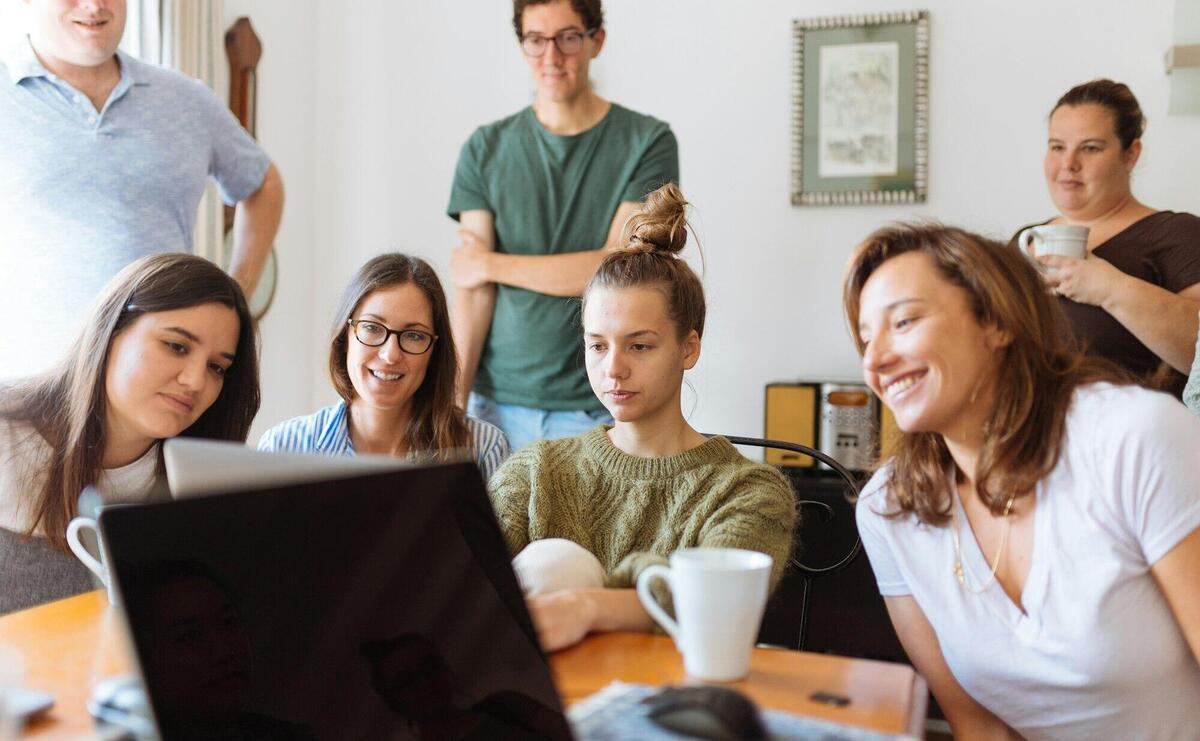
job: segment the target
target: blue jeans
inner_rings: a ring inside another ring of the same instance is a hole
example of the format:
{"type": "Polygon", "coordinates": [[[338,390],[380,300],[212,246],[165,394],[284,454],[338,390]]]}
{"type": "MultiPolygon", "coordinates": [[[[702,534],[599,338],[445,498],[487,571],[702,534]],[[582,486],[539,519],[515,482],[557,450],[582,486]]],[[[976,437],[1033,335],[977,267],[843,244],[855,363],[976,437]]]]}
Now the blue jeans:
{"type": "Polygon", "coordinates": [[[499,403],[488,397],[472,392],[468,402],[468,414],[497,426],[505,433],[511,447],[515,451],[539,439],[553,439],[579,435],[601,424],[613,424],[613,418],[606,410],[586,411],[554,411],[515,405],[499,403]]]}

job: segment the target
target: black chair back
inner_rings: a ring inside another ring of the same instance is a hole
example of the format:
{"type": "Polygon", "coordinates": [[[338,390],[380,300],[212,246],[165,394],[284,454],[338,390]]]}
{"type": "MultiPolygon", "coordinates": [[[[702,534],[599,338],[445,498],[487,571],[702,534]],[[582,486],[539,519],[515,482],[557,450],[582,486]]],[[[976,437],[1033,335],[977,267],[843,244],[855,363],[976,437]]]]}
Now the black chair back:
{"type": "Polygon", "coordinates": [[[794,536],[793,552],[782,578],[768,604],[759,637],[760,642],[788,648],[907,663],[906,656],[893,629],[867,558],[863,554],[856,524],[853,503],[860,489],[860,480],[836,460],[809,446],[783,441],[727,435],[730,443],[763,448],[774,448],[807,455],[828,465],[832,475],[821,477],[784,468],[796,495],[799,517],[794,536]]]}

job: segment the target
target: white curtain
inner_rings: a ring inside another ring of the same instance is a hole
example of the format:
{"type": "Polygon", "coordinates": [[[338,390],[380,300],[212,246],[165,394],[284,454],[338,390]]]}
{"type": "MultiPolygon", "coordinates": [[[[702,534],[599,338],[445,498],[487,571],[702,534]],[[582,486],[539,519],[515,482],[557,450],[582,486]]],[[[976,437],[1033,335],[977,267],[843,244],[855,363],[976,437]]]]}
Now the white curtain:
{"type": "MultiPolygon", "coordinates": [[[[212,89],[221,101],[228,100],[228,64],[224,46],[224,15],[223,0],[128,0],[127,25],[123,46],[127,52],[147,62],[170,68],[202,81],[212,89]]],[[[210,182],[201,203],[194,234],[194,250],[197,254],[220,263],[223,256],[223,204],[214,185],[210,182]]]]}

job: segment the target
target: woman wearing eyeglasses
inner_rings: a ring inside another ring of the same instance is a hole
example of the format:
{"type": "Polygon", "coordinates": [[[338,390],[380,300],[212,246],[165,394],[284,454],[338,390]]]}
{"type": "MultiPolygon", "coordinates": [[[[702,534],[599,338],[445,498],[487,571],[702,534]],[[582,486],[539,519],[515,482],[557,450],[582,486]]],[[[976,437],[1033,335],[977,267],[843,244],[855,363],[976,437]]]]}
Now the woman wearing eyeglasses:
{"type": "Polygon", "coordinates": [[[436,457],[456,450],[471,449],[486,479],[507,456],[510,448],[504,434],[493,425],[471,418],[455,405],[454,395],[457,361],[443,288],[433,269],[422,259],[394,253],[377,256],[361,267],[342,294],[331,332],[329,370],[333,385],[342,401],[309,415],[288,420],[267,431],[259,441],[259,450],[325,453],[329,455],[381,454],[399,457],[432,454],[436,457]]]}

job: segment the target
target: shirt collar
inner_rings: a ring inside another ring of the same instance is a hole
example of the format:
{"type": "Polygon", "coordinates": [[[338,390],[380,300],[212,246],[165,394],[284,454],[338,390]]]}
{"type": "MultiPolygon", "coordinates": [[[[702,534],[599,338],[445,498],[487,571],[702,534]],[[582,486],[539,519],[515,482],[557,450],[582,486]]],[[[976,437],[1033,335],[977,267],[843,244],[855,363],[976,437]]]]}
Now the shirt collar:
{"type": "Polygon", "coordinates": [[[28,36],[22,36],[7,49],[3,60],[7,68],[12,84],[16,85],[25,79],[35,77],[49,77],[50,73],[39,61],[34,52],[28,36]]]}
{"type": "Polygon", "coordinates": [[[320,450],[340,454],[354,454],[353,448],[348,429],[348,405],[345,400],[341,400],[336,406],[324,429],[320,431],[316,447],[320,450]]]}
{"type": "Polygon", "coordinates": [[[148,65],[118,49],[116,53],[121,69],[121,80],[119,85],[148,85],[152,82],[147,72],[148,65]]]}
{"type": "MultiPolygon", "coordinates": [[[[44,67],[34,52],[31,41],[27,35],[22,37],[8,49],[3,59],[13,84],[17,85],[25,79],[39,77],[50,78],[54,77],[50,71],[44,67]]],[[[121,77],[117,87],[123,90],[133,85],[146,85],[151,83],[144,64],[118,49],[116,53],[120,67],[121,77]]]]}

